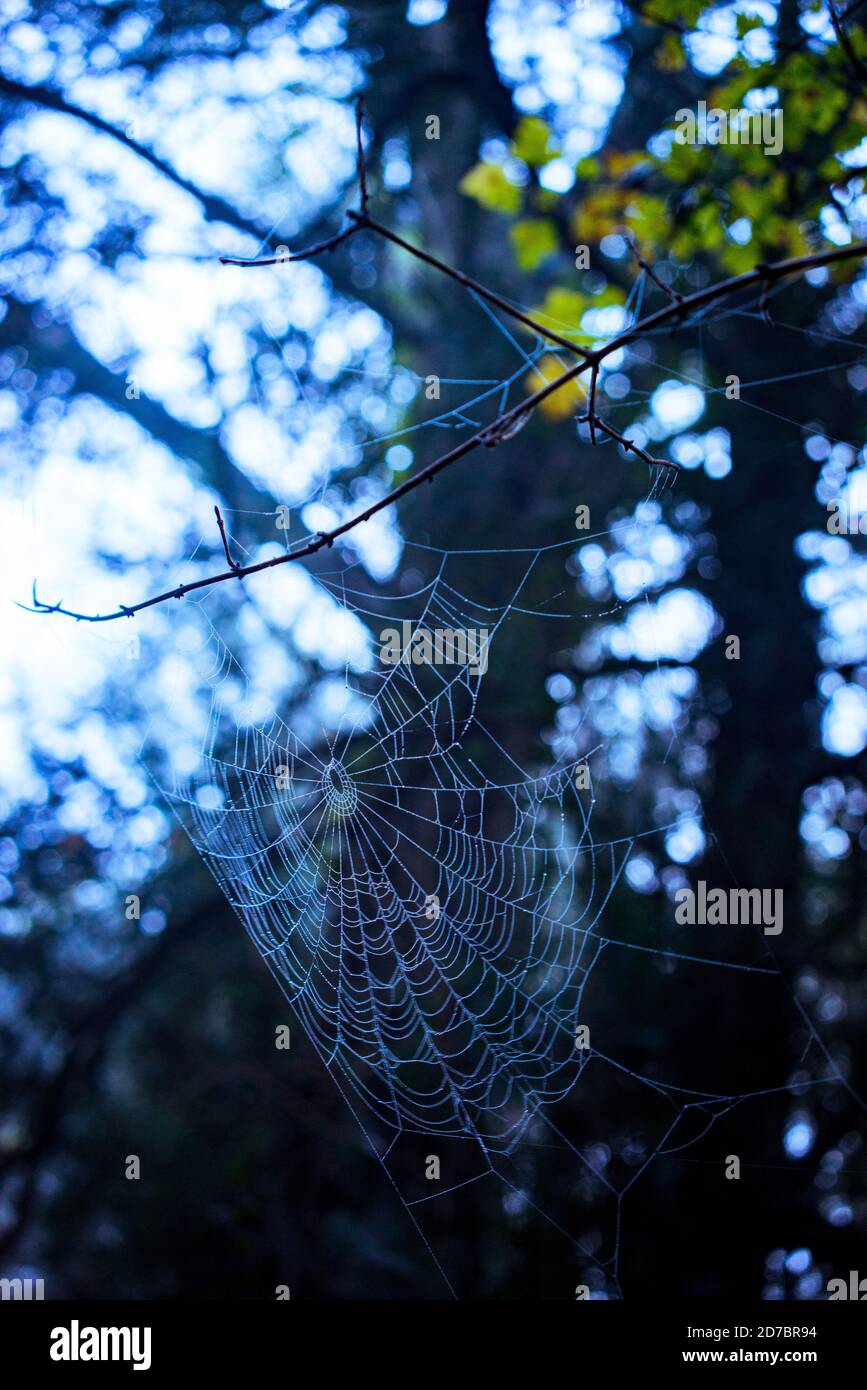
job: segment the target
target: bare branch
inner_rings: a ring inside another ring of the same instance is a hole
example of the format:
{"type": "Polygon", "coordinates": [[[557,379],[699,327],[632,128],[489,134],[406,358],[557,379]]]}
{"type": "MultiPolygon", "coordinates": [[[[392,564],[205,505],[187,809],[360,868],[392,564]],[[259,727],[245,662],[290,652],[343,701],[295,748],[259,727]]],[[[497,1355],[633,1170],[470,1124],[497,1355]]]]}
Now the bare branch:
{"type": "Polygon", "coordinates": [[[0,73],[0,96],[29,103],[70,116],[85,123],[94,130],[110,137],[139,157],[176,186],[189,194],[198,202],[207,220],[223,222],[259,240],[263,237],[263,229],[218,195],[207,193],[177,171],[171,164],[135,138],[94,112],[67,100],[59,90],[39,84],[26,84],[0,73]]]}
{"type": "Polygon", "coordinates": [[[604,433],[621,444],[624,449],[634,453],[650,466],[665,468],[677,473],[681,471],[678,465],[670,460],[655,458],[647,451],[619,432],[599,416],[593,417],[589,416],[580,417],[591,425],[591,434],[593,429],[593,424],[604,433]]]}
{"type": "Polygon", "coordinates": [[[368,201],[367,179],[362,136],[363,98],[359,96],[356,106],[356,131],[357,173],[360,203],[360,214],[354,214],[358,220],[335,235],[299,252],[258,259],[249,259],[226,257],[219,258],[221,264],[245,268],[270,266],[312,259],[331,251],[366,226],[366,212],[368,201]]]}
{"type": "Polygon", "coordinates": [[[228,257],[219,257],[220,264],[244,268],[265,267],[312,259],[326,252],[330,252],[361,229],[361,225],[354,225],[344,229],[334,236],[301,251],[293,253],[285,253],[270,257],[258,259],[247,259],[228,257]]]}
{"type": "Polygon", "coordinates": [[[237,562],[233,560],[229,547],[227,535],[222,515],[219,506],[215,505],[214,509],[226,558],[230,568],[237,572],[241,567],[237,562]]]}
{"type": "Polygon", "coordinates": [[[683,296],[672,287],[664,283],[659,277],[653,266],[640,254],[637,244],[633,240],[630,244],[630,248],[639,266],[659,289],[663,291],[672,302],[679,304],[683,302],[683,296]]]}
{"type": "Polygon", "coordinates": [[[471,277],[404,239],[383,224],[365,214],[350,209],[346,215],[357,224],[365,226],[380,236],[407,251],[417,259],[433,267],[533,331],[540,336],[558,345],[573,354],[577,354],[589,362],[584,350],[567,338],[553,331],[471,277]]]}
{"type": "Polygon", "coordinates": [[[364,156],[362,122],[363,124],[363,97],[359,96],[356,106],[356,134],[357,170],[359,186],[360,208],[362,215],[366,214],[368,201],[368,193],[365,160],[364,156]]]}
{"type": "Polygon", "coordinates": [[[347,215],[353,225],[332,237],[300,252],[252,260],[230,257],[220,257],[221,264],[247,268],[264,267],[310,259],[332,250],[356,232],[367,229],[407,251],[417,259],[441,272],[496,307],[540,336],[574,354],[584,355],[584,351],[569,339],[545,327],[538,321],[475,279],[401,237],[386,226],[369,216],[367,208],[369,198],[362,138],[363,101],[359,98],[356,107],[357,168],[360,208],[348,210],[347,215]]]}
{"type": "Polygon", "coordinates": [[[589,426],[591,442],[595,446],[596,440],[595,428],[597,419],[596,414],[596,397],[599,367],[599,362],[594,362],[591,377],[589,400],[589,407],[587,419],[589,426]]]}
{"type": "MultiPolygon", "coordinates": [[[[684,297],[663,284],[649,265],[639,257],[639,262],[671,302],[627,328],[599,348],[586,350],[547,329],[503,298],[462,272],[412,244],[369,216],[366,210],[368,196],[361,135],[362,114],[360,101],[356,113],[356,131],[360,209],[347,212],[353,224],[335,237],[288,259],[308,259],[334,247],[354,232],[366,227],[465,287],[542,336],[578,356],[576,362],[511,409],[406,480],[363,511],[329,532],[321,532],[299,547],[267,560],[245,566],[233,561],[219,508],[215,508],[229,570],[178,586],[132,606],[122,605],[107,614],[87,614],[64,608],[61,600],[51,605],[38,599],[34,583],[32,606],[18,604],[30,612],[62,614],[80,621],[105,622],[132,616],[151,607],[234,578],[241,578],[313,555],[396,502],[478,447],[494,447],[516,434],[526,424],[535,408],[588,368],[592,368],[588,420],[592,442],[597,428],[651,466],[679,471],[674,462],[656,459],[600,418],[596,412],[596,394],[600,364],[613,353],[668,323],[681,321],[687,314],[747,289],[762,286],[764,299],[770,284],[820,266],[867,256],[867,240],[766,265],[762,264],[684,297]]],[[[251,262],[223,259],[226,264],[255,265],[275,264],[285,257],[251,262]]]]}
{"type": "Polygon", "coordinates": [[[499,421],[494,421],[483,434],[482,441],[485,447],[494,447],[501,442],[513,437],[521,431],[529,421],[532,413],[532,409],[527,409],[502,425],[499,421]]]}
{"type": "Polygon", "coordinates": [[[842,20],[847,15],[839,13],[833,0],[828,0],[828,8],[833,28],[840,47],[845,54],[855,75],[863,81],[867,76],[867,67],[857,54],[845,29],[842,20]]]}

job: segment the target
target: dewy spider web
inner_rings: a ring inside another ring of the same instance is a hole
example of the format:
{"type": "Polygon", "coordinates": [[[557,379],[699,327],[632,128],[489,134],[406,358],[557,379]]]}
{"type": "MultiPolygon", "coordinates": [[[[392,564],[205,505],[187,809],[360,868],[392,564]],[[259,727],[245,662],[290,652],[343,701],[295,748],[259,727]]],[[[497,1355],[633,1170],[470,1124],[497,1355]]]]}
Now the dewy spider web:
{"type": "MultiPolygon", "coordinates": [[[[724,960],[607,935],[603,915],[635,845],[636,835],[594,839],[592,769],[588,786],[577,786],[575,756],[561,758],[547,769],[522,766],[478,714],[485,674],[476,666],[377,662],[346,678],[345,712],[331,731],[305,738],[275,710],[266,716],[247,696],[247,679],[208,617],[211,595],[174,611],[195,612],[205,632],[200,673],[210,697],[208,725],[195,765],[158,778],[160,787],[281,987],[404,1203],[450,1291],[453,1284],[420,1227],[418,1205],[494,1175],[523,1203],[557,1226],[585,1262],[604,1271],[607,1291],[619,1294],[620,1208],[625,1194],[653,1160],[685,1146],[676,1130],[692,1114],[701,1133],[742,1100],[772,1093],[691,1089],[632,1067],[611,1047],[579,1040],[595,966],[613,951],[759,976],[776,975],[767,941],[755,939],[760,963],[724,960]],[[664,1101],[670,1116],[632,1175],[615,1184],[560,1127],[554,1116],[590,1067],[628,1078],[664,1101]],[[613,1209],[610,1237],[604,1249],[585,1248],[577,1233],[564,1230],[521,1181],[519,1155],[532,1146],[555,1147],[613,1209]],[[391,1163],[400,1142],[416,1137],[435,1150],[450,1140],[469,1141],[476,1162],[413,1197],[391,1163]]],[[[319,576],[335,602],[376,631],[417,632],[485,631],[492,666],[512,621],[565,622],[576,615],[561,610],[564,551],[576,547],[575,535],[565,542],[496,554],[519,563],[507,603],[480,603],[456,588],[451,569],[458,554],[418,545],[435,572],[408,594],[353,587],[350,565],[319,576]],[[529,576],[553,559],[558,599],[544,609],[524,605],[529,576]]],[[[459,428],[468,423],[465,408],[448,411],[431,423],[459,428]]],[[[473,399],[505,397],[514,376],[473,399]]],[[[515,345],[526,368],[537,356],[515,345]]],[[[643,834],[662,835],[670,826],[654,825],[643,834]]],[[[813,1043],[830,1059],[805,1018],[813,1043]]],[[[657,473],[649,497],[663,485],[657,473]]]]}
{"type": "MultiPolygon", "coordinates": [[[[602,916],[632,851],[636,838],[593,839],[592,749],[587,756],[590,786],[577,787],[574,756],[543,771],[523,769],[477,714],[484,679],[471,665],[374,664],[366,674],[346,677],[346,712],[330,735],[307,741],[276,712],[265,718],[247,702],[246,677],[209,621],[205,599],[194,607],[205,629],[202,675],[211,694],[208,725],[197,765],[160,787],[270,968],[422,1234],[415,1206],[486,1177],[499,1177],[519,1200],[554,1221],[521,1181],[515,1159],[527,1144],[554,1143],[597,1192],[618,1206],[627,1185],[619,1191],[555,1122],[551,1110],[575,1088],[587,1066],[609,1067],[666,1099],[673,1117],[639,1171],[662,1151],[684,1114],[694,1106],[708,1125],[740,1098],[687,1089],[637,1072],[599,1045],[577,1045],[593,969],[606,951],[622,950],[767,975],[767,965],[742,965],[611,938],[602,916]],[[416,1164],[447,1139],[468,1139],[477,1157],[469,1173],[412,1198],[389,1166],[393,1147],[407,1136],[426,1136],[416,1164]]],[[[522,590],[539,564],[552,561],[559,572],[574,539],[532,551],[514,553],[520,572],[506,605],[482,605],[459,593],[449,581],[451,554],[437,552],[434,578],[410,594],[384,599],[350,587],[351,570],[320,579],[337,601],[376,630],[487,630],[491,667],[511,621],[569,621],[556,602],[548,612],[522,607],[522,590]]],[[[594,1255],[573,1232],[562,1231],[585,1261],[604,1269],[611,1291],[618,1291],[618,1216],[615,1211],[608,1249],[594,1255]]],[[[450,1277],[427,1246],[450,1289],[450,1277]]]]}
{"type": "MultiPolygon", "coordinates": [[[[199,765],[160,787],[288,998],[311,1041],[370,1138],[372,1124],[386,1139],[373,1145],[384,1163],[398,1135],[470,1137],[479,1148],[482,1177],[519,1146],[541,1109],[569,1094],[592,1053],[575,1045],[585,989],[606,942],[600,915],[629,855],[629,842],[595,844],[591,834],[593,789],[577,790],[574,760],[536,775],[525,772],[475,715],[482,677],[474,667],[404,664],[376,668],[356,682],[347,675],[347,715],[321,747],[305,741],[279,716],[250,719],[239,666],[207,622],[203,604],[197,608],[209,629],[203,674],[213,695],[199,765]],[[482,752],[472,757],[464,749],[471,730],[482,752]]],[[[487,631],[493,661],[499,632],[519,603],[521,583],[509,604],[498,609],[471,603],[448,583],[448,556],[442,556],[435,579],[376,615],[384,628],[487,631]]],[[[350,602],[345,575],[334,596],[350,602]]],[[[521,557],[526,575],[538,557],[521,557]]]]}
{"type": "MultiPolygon", "coordinates": [[[[278,975],[319,1054],[339,1073],[347,1089],[385,1125],[428,1134],[472,1134],[486,1150],[509,1149],[521,1138],[534,1105],[566,1094],[581,1067],[574,1040],[584,982],[599,948],[593,935],[618,866],[611,847],[602,852],[590,840],[590,794],[576,792],[574,765],[528,777],[476,720],[476,727],[504,771],[498,782],[463,752],[482,677],[474,667],[391,665],[372,673],[359,692],[364,705],[321,750],[304,742],[280,718],[227,731],[233,720],[219,696],[234,667],[224,648],[213,676],[214,696],[200,782],[183,781],[168,793],[260,952],[278,975]],[[570,836],[566,806],[579,829],[570,836]]],[[[388,615],[394,625],[437,630],[488,630],[492,644],[508,611],[480,611],[449,586],[443,562],[437,579],[411,598],[421,605],[415,617],[388,615]]]]}

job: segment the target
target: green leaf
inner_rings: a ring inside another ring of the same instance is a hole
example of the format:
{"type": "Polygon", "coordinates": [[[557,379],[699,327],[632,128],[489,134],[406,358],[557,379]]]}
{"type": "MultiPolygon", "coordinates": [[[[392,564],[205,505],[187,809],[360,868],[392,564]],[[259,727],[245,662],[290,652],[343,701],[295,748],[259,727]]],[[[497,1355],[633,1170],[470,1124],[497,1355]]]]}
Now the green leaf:
{"type": "Polygon", "coordinates": [[[710,162],[709,146],[682,144],[674,142],[668,155],[662,162],[661,167],[670,179],[676,183],[685,184],[692,184],[698,175],[710,162]]]}
{"type": "Polygon", "coordinates": [[[573,332],[579,329],[582,316],[587,309],[595,306],[592,297],[575,290],[554,287],[547,291],[544,302],[535,313],[535,317],[562,330],[570,328],[573,332]]]}
{"type": "Polygon", "coordinates": [[[736,275],[742,274],[754,268],[759,258],[758,251],[755,245],[751,244],[741,245],[729,241],[720,252],[720,260],[723,267],[729,274],[736,275]]]}
{"type": "Polygon", "coordinates": [[[715,250],[725,244],[725,237],[720,208],[716,202],[707,202],[700,206],[692,215],[691,221],[698,234],[701,245],[710,250],[715,250]]]}
{"type": "Polygon", "coordinates": [[[679,71],[684,69],[688,62],[680,39],[676,34],[668,33],[664,37],[660,45],[653,56],[654,65],[662,71],[679,71]]]}
{"type": "Polygon", "coordinates": [[[746,179],[738,178],[730,185],[730,194],[732,207],[735,212],[749,218],[752,222],[760,219],[768,209],[770,202],[770,191],[768,187],[760,188],[749,183],[746,179]]]}
{"type": "Polygon", "coordinates": [[[511,215],[519,212],[522,202],[522,191],[508,180],[500,166],[483,160],[474,166],[461,180],[459,186],[460,191],[473,198],[482,206],[505,215],[511,215]]]}
{"type": "Polygon", "coordinates": [[[512,145],[513,154],[531,167],[543,165],[559,154],[559,150],[552,142],[552,133],[549,127],[541,118],[534,116],[526,116],[519,122],[512,145]]]}
{"type": "Polygon", "coordinates": [[[610,283],[599,292],[593,294],[591,307],[596,309],[614,306],[622,306],[626,301],[626,295],[620,286],[610,283]]]}
{"type": "Polygon", "coordinates": [[[532,271],[548,256],[557,250],[558,243],[555,226],[551,221],[543,219],[525,219],[514,224],[508,231],[514,246],[519,267],[523,270],[532,271]]]}
{"type": "Polygon", "coordinates": [[[743,38],[750,32],[755,29],[763,26],[764,22],[759,16],[754,15],[738,14],[736,17],[738,38],[743,38]]]}
{"type": "Polygon", "coordinates": [[[591,179],[599,175],[600,169],[600,162],[598,158],[594,156],[588,156],[579,161],[576,167],[576,172],[581,179],[591,179]]]}
{"type": "Polygon", "coordinates": [[[627,211],[626,221],[641,247],[651,249],[663,245],[669,236],[671,225],[671,218],[667,204],[662,198],[649,194],[635,194],[627,211]]]}
{"type": "Polygon", "coordinates": [[[695,28],[698,20],[707,5],[707,0],[653,0],[653,3],[643,7],[648,20],[652,22],[680,22],[690,29],[695,28]]]}

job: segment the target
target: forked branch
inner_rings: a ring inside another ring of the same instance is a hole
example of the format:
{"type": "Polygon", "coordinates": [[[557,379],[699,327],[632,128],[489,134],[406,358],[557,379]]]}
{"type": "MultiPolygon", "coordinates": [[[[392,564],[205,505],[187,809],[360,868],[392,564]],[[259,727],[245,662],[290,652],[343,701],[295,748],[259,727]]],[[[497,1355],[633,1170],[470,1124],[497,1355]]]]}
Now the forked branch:
{"type": "Polygon", "coordinates": [[[350,225],[329,239],[301,251],[255,260],[220,258],[223,264],[253,268],[313,259],[332,250],[364,229],[390,242],[450,278],[550,342],[570,352],[577,360],[517,405],[500,413],[496,419],[420,470],[352,518],[268,560],[243,565],[233,560],[219,507],[215,511],[228,569],[171,589],[133,605],[122,605],[106,614],[87,614],[38,600],[34,583],[32,606],[18,605],[34,612],[60,614],[81,621],[100,623],[132,616],[154,606],[232,579],[239,579],[311,556],[344,536],[479,447],[494,447],[513,436],[526,424],[535,408],[586,370],[591,369],[588,413],[581,418],[588,423],[593,444],[597,430],[651,466],[678,471],[674,462],[657,459],[600,418],[595,407],[600,364],[613,353],[671,322],[676,324],[695,311],[749,289],[761,288],[763,311],[768,289],[779,281],[825,265],[867,256],[867,241],[766,264],[684,296],[667,286],[639,255],[639,265],[668,297],[668,303],[595,349],[585,349],[549,329],[516,306],[467,275],[406,240],[368,215],[369,195],[363,145],[363,113],[360,101],[356,109],[356,141],[359,208],[348,212],[350,225]]]}

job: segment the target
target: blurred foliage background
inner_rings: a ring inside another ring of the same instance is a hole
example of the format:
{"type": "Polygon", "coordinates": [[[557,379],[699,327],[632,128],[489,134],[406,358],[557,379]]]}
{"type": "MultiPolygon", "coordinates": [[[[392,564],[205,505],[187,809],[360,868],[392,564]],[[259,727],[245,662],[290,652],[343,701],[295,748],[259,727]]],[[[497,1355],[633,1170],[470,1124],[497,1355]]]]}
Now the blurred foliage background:
{"type": "MultiPolygon", "coordinates": [[[[282,1283],[298,1298],[440,1298],[441,1280],[363,1138],[205,869],[172,822],[136,756],[143,716],[115,672],[127,628],[99,633],[15,609],[37,578],[41,598],[97,611],[209,572],[220,555],[212,508],[219,501],[241,553],[263,559],[286,541],[274,522],[288,506],[292,540],[348,516],[461,436],[421,424],[516,371],[515,347],[456,286],[364,232],[320,261],[259,271],[220,268],[217,257],[306,245],[333,234],[355,199],[353,100],[364,90],[373,211],[405,236],[589,342],[616,332],[638,291],[630,240],[681,293],[762,262],[866,235],[867,45],[859,12],[794,1],[416,0],[407,3],[83,3],[5,0],[0,57],[2,554],[4,671],[0,675],[0,1273],[44,1276],[49,1297],[271,1298],[282,1283]],[[673,140],[675,113],[699,102],[784,110],[785,148],[686,146],[673,140]],[[291,1052],[272,1045],[279,1024],[292,1025],[291,1052]],[[126,1155],[141,1156],[142,1180],[125,1179],[126,1155]],[[425,398],[427,376],[442,378],[440,404],[425,398]]],[[[587,1170],[532,1150],[519,1156],[522,1194],[482,1184],[425,1205],[424,1231],[463,1296],[570,1299],[583,1281],[600,1297],[823,1297],[826,1280],[858,1268],[864,1247],[863,1068],[867,700],[867,569],[861,537],[828,533],[828,503],[867,504],[865,280],[858,262],[810,274],[757,312],[755,297],[612,357],[600,383],[606,415],[684,470],[634,529],[648,473],[612,446],[594,449],[561,391],[516,439],[464,461],[337,549],[372,594],[406,592],[423,562],[403,542],[493,552],[564,539],[582,503],[604,536],[561,553],[559,580],[581,618],[556,632],[524,622],[484,688],[486,722],[525,766],[602,748],[594,758],[595,834],[614,840],[665,823],[667,832],[640,841],[606,914],[606,934],[652,947],[648,954],[608,952],[596,973],[589,1017],[625,1067],[685,1088],[747,1099],[680,1110],[629,1075],[590,1069],[568,1104],[587,1170]],[[772,976],[708,970],[674,958],[673,894],[694,880],[784,889],[786,930],[772,945],[719,936],[703,953],[775,967],[772,976]],[[613,1266],[613,1209],[586,1174],[595,1167],[626,1193],[613,1266]],[[587,1257],[535,1212],[539,1204],[580,1235],[587,1257]],[[723,1179],[727,1154],[743,1162],[740,1182],[723,1179]],[[725,660],[725,635],[740,636],[741,660],[725,660]]],[[[327,723],[334,688],[361,641],[317,584],[315,560],[211,597],[210,617],[283,717],[308,730],[327,723]]],[[[159,705],[160,664],[181,660],[158,613],[141,630],[158,742],[181,737],[185,711],[159,705]]],[[[492,552],[483,585],[504,603],[512,569],[492,552]]],[[[478,560],[454,557],[453,582],[480,593],[478,560]]],[[[528,368],[524,391],[557,365],[528,368]]],[[[641,278],[645,307],[665,299],[641,278]]]]}

